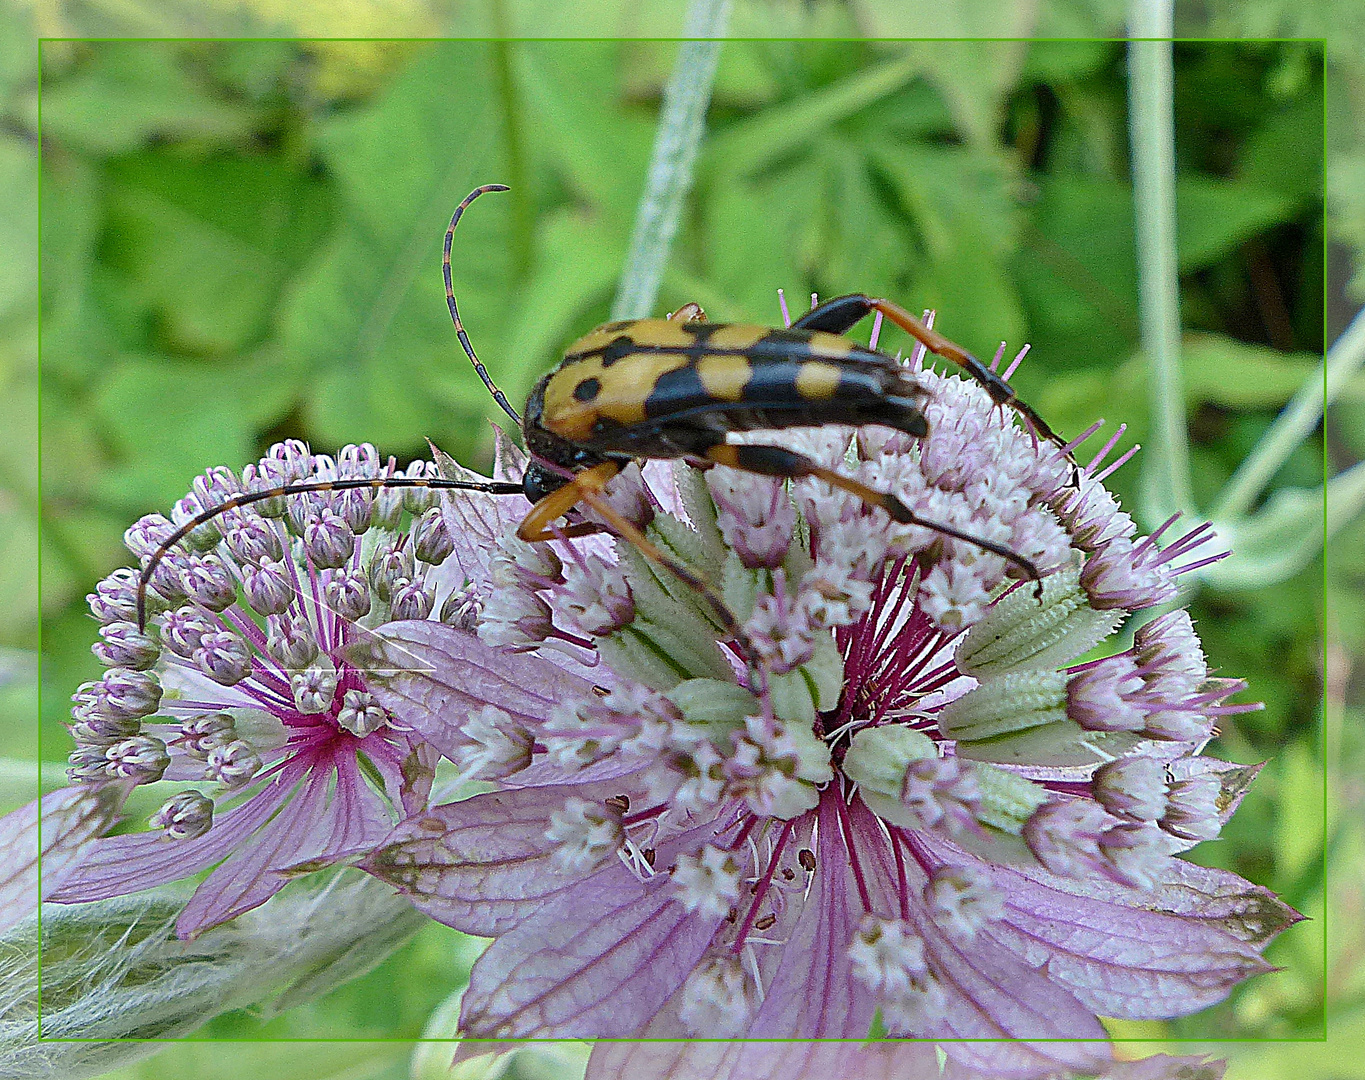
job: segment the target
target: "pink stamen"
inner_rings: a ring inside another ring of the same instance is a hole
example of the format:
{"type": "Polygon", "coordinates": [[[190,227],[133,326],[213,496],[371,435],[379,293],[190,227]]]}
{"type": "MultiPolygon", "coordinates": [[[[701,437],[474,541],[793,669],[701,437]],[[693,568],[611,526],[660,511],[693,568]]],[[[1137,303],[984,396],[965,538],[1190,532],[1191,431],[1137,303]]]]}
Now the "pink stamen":
{"type": "Polygon", "coordinates": [[[908,878],[901,844],[893,842],[891,846],[894,860],[896,865],[898,889],[898,897],[900,908],[900,915],[903,920],[909,921],[909,893],[908,878]]]}
{"type": "Polygon", "coordinates": [[[1004,355],[1007,345],[1002,339],[989,365],[989,370],[993,372],[998,371],[999,364],[1004,355]]]}
{"type": "MultiPolygon", "coordinates": [[[[775,843],[767,865],[755,888],[749,908],[740,926],[731,950],[737,954],[742,948],[746,938],[757,916],[761,905],[772,883],[782,851],[789,838],[795,823],[795,819],[786,821],[775,843]]],[[[743,840],[742,836],[733,843],[736,848],[743,840]]]]}
{"type": "Polygon", "coordinates": [[[1003,373],[1002,376],[1007,382],[1011,378],[1031,349],[1031,344],[1025,344],[1016,355],[1010,364],[1003,373]]]}
{"type": "Polygon", "coordinates": [[[858,850],[852,835],[852,825],[848,815],[848,808],[844,798],[840,797],[834,800],[835,809],[849,862],[864,910],[871,913],[872,907],[869,891],[858,855],[858,850]]]}
{"type": "Polygon", "coordinates": [[[777,289],[779,304],[785,328],[790,328],[792,322],[783,289],[777,289]]]}

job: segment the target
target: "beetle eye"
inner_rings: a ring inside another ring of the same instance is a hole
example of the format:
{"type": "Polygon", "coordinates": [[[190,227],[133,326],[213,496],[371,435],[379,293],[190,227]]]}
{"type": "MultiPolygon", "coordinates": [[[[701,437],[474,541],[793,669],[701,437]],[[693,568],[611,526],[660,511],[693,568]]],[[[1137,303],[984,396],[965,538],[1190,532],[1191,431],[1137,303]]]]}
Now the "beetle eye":
{"type": "Polygon", "coordinates": [[[527,465],[522,482],[525,496],[532,504],[568,483],[565,478],[533,461],[527,465]]]}

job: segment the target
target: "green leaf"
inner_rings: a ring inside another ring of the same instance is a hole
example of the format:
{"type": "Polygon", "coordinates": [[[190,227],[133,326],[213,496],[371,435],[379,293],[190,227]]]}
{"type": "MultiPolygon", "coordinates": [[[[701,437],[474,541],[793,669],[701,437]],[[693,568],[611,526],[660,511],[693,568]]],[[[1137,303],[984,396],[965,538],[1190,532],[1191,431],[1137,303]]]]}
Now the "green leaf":
{"type": "Polygon", "coordinates": [[[1022,344],[1025,322],[1021,302],[1006,265],[1017,241],[1019,216],[1010,196],[1012,172],[1002,157],[967,149],[901,148],[878,147],[874,158],[885,171],[922,238],[926,253],[915,265],[912,308],[934,308],[938,314],[937,328],[973,351],[990,353],[1002,339],[1022,344]]]}
{"type": "Polygon", "coordinates": [[[1307,354],[1285,354],[1265,347],[1249,345],[1220,335],[1189,335],[1182,344],[1186,400],[1190,405],[1206,402],[1234,409],[1270,408],[1284,405],[1321,363],[1320,358],[1307,354]]]}
{"type": "MultiPolygon", "coordinates": [[[[445,42],[432,45],[371,105],[328,124],[320,137],[320,153],[336,176],[344,198],[341,225],[328,247],[296,282],[283,307],[281,333],[284,350],[311,370],[310,396],[302,406],[308,436],[330,445],[367,438],[393,454],[424,453],[428,436],[455,451],[467,449],[484,427],[474,421],[492,405],[460,351],[446,311],[440,267],[442,238],[453,207],[474,187],[503,175],[491,85],[490,46],[480,42],[445,42]],[[432,393],[433,385],[447,388],[452,375],[464,383],[466,407],[453,415],[432,393]]],[[[490,348],[489,326],[500,326],[508,307],[507,196],[483,198],[462,220],[453,246],[452,271],[461,311],[476,347],[490,348]]]]}
{"type": "Polygon", "coordinates": [[[753,174],[820,137],[838,122],[857,113],[905,85],[919,71],[920,63],[915,55],[901,55],[787,103],[762,110],[752,118],[731,125],[715,137],[704,151],[699,170],[703,175],[745,176],[753,174]]]}
{"type": "Polygon", "coordinates": [[[792,240],[811,225],[810,207],[821,205],[824,176],[818,164],[808,159],[758,181],[725,183],[712,192],[706,204],[706,258],[709,280],[729,301],[725,307],[707,312],[711,318],[723,321],[776,322],[776,288],[786,287],[794,317],[805,308],[798,293],[807,278],[795,255],[799,245],[792,240]]]}
{"type": "Polygon", "coordinates": [[[884,169],[931,255],[943,261],[957,256],[963,248],[973,246],[988,256],[997,258],[1011,253],[1018,242],[1020,218],[1012,192],[1015,177],[1010,162],[1000,152],[918,146],[906,147],[881,145],[874,148],[874,160],[884,169]]]}
{"type": "Polygon", "coordinates": [[[623,42],[546,42],[518,42],[513,51],[513,70],[524,95],[529,129],[526,139],[558,170],[577,199],[602,211],[612,227],[628,234],[652,149],[655,118],[637,116],[620,108],[617,74],[623,42]]]}
{"type": "Polygon", "coordinates": [[[1063,175],[1046,178],[1040,185],[1040,196],[1033,213],[1035,227],[1028,240],[1040,266],[1049,269],[1058,282],[1086,299],[1092,308],[1098,307],[1113,320],[1122,311],[1135,324],[1136,264],[1134,250],[1131,188],[1125,183],[1099,178],[1063,175]]]}
{"type": "MultiPolygon", "coordinates": [[[[1116,47],[1112,41],[1052,40],[1035,38],[1031,41],[1019,81],[1026,85],[1031,81],[1053,84],[1078,81],[1094,74],[1111,61],[1116,47]]],[[[1055,37],[1070,36],[1059,34],[1055,37]]]]}
{"type": "Polygon", "coordinates": [[[132,300],[156,320],[157,344],[171,351],[196,354],[233,352],[265,336],[281,285],[312,251],[331,224],[332,200],[325,186],[278,157],[214,157],[199,162],[162,152],[149,152],[114,164],[109,171],[107,263],[123,275],[132,300]]]}
{"type": "Polygon", "coordinates": [[[255,455],[255,432],[284,415],[295,391],[296,381],[274,357],[266,355],[254,359],[217,363],[182,362],[156,357],[127,357],[112,366],[97,384],[91,403],[103,438],[115,451],[117,463],[100,476],[94,488],[101,498],[133,510],[166,506],[185,495],[190,479],[210,464],[224,464],[236,469],[255,455]]]}
{"type": "Polygon", "coordinates": [[[0,277],[0,320],[23,309],[35,310],[37,297],[37,280],[35,272],[38,261],[38,166],[36,146],[3,136],[0,140],[0,223],[0,250],[4,251],[9,270],[0,277]]]}
{"type": "Polygon", "coordinates": [[[507,357],[516,359],[517,367],[507,367],[502,386],[517,407],[538,375],[554,366],[562,357],[562,347],[568,343],[576,317],[611,292],[626,253],[627,239],[624,233],[611,230],[605,223],[594,223],[587,215],[565,208],[543,216],[537,230],[535,259],[532,274],[521,292],[507,335],[507,357]]]}
{"type": "Polygon", "coordinates": [[[1284,192],[1255,184],[1192,176],[1179,179],[1176,186],[1176,210],[1179,271],[1185,273],[1214,263],[1251,237],[1293,217],[1298,199],[1284,192]]]}
{"type": "MultiPolygon", "coordinates": [[[[179,42],[103,41],[87,43],[92,55],[89,62],[79,65],[67,78],[48,72],[43,83],[41,113],[43,139],[52,140],[101,156],[134,150],[154,138],[173,140],[192,138],[231,143],[245,141],[253,126],[253,115],[247,107],[211,96],[185,69],[186,47],[179,42]]],[[[37,126],[37,94],[23,103],[26,116],[37,126]]]]}
{"type": "MultiPolygon", "coordinates": [[[[996,145],[1001,112],[1005,99],[1013,90],[1024,63],[1028,47],[1027,37],[1037,10],[1032,3],[1016,1],[1012,4],[1002,4],[984,20],[990,26],[984,33],[1020,39],[1011,41],[921,41],[913,43],[912,54],[918,56],[924,77],[939,90],[952,112],[957,130],[969,145],[986,148],[996,145]]],[[[894,8],[918,22],[922,14],[895,2],[894,8]]],[[[950,10],[968,5],[950,2],[945,6],[950,10]]]]}
{"type": "Polygon", "coordinates": [[[1321,86],[1270,116],[1261,127],[1248,138],[1239,160],[1238,179],[1242,182],[1281,192],[1303,204],[1314,205],[1322,198],[1324,186],[1324,119],[1321,86]]]}

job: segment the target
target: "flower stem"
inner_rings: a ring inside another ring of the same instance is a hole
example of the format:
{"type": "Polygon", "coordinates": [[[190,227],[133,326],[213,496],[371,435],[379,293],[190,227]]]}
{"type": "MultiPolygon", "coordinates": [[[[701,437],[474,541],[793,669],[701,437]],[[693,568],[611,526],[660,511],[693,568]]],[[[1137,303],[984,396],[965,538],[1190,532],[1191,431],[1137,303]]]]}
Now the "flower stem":
{"type": "Polygon", "coordinates": [[[1298,391],[1240,466],[1221,492],[1213,512],[1214,519],[1227,520],[1245,514],[1292,452],[1315,428],[1327,404],[1334,400],[1353,374],[1365,364],[1365,310],[1361,311],[1327,352],[1325,361],[1298,391]]]}
{"type": "Polygon", "coordinates": [[[1187,512],[1192,508],[1191,481],[1180,355],[1179,297],[1175,233],[1173,81],[1172,60],[1173,0],[1130,0],[1128,29],[1132,39],[1128,46],[1130,132],[1134,193],[1141,344],[1150,366],[1151,439],[1142,474],[1144,511],[1150,521],[1159,521],[1178,511],[1187,512]]]}
{"type": "Polygon", "coordinates": [[[678,224],[683,200],[690,188],[719,53],[730,10],[730,0],[691,0],[685,19],[682,42],[675,67],[665,90],[660,123],[621,281],[611,312],[612,319],[641,318],[652,312],[662,278],[665,261],[678,224]]]}

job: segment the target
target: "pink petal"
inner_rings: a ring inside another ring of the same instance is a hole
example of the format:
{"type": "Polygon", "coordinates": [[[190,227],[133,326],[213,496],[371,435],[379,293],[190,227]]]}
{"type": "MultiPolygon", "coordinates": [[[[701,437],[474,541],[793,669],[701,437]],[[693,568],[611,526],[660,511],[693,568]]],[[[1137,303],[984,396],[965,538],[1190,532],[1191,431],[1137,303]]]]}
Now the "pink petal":
{"type": "Polygon", "coordinates": [[[307,825],[322,811],[326,796],[326,779],[318,783],[315,770],[300,786],[301,790],[245,845],[224,861],[202,882],[177,920],[176,930],[179,937],[189,939],[264,902],[287,883],[285,876],[270,873],[271,868],[285,866],[301,861],[303,846],[312,835],[307,825]]]}
{"type": "MultiPolygon", "coordinates": [[[[925,945],[925,955],[948,999],[944,1015],[933,1029],[909,1034],[951,1040],[984,1040],[979,1042],[945,1042],[943,1049],[950,1056],[993,1077],[1035,1077],[1065,1068],[1094,1068],[1110,1059],[1106,1031],[1094,1015],[1066,989],[1049,980],[1044,970],[1022,961],[981,933],[972,941],[958,942],[948,937],[928,914],[921,902],[914,898],[904,913],[925,945]]],[[[859,800],[847,808],[876,911],[885,914],[899,911],[900,880],[887,843],[872,842],[882,835],[874,817],[859,800]]],[[[908,858],[906,869],[909,895],[917,898],[927,876],[908,858]]]]}
{"type": "Polygon", "coordinates": [[[867,990],[854,979],[846,951],[863,913],[840,830],[836,802],[841,797],[832,788],[821,798],[815,878],[809,896],[781,954],[781,961],[765,993],[765,998],[747,1033],[755,1038],[866,1038],[876,1006],[867,990]]]}
{"type": "MultiPolygon", "coordinates": [[[[1103,1015],[1130,1018],[1169,1018],[1190,1013],[1223,999],[1236,983],[1271,968],[1258,954],[1266,941],[1299,917],[1267,891],[1228,873],[1173,859],[1168,884],[1150,892],[1094,881],[1080,882],[1033,869],[990,867],[992,876],[1009,901],[1005,920],[987,931],[993,939],[1028,965],[1045,968],[1049,981],[1066,987],[1088,1008],[1103,1015]]],[[[952,862],[964,861],[950,856],[953,846],[936,838],[929,843],[952,862]]]]}
{"type": "Polygon", "coordinates": [[[83,902],[127,894],[189,876],[225,858],[239,844],[268,820],[291,791],[294,779],[280,775],[249,800],[218,817],[209,832],[194,840],[173,840],[159,830],[105,838],[96,843],[81,864],[49,899],[64,903],[83,902]]]}
{"type": "Polygon", "coordinates": [[[417,908],[434,919],[467,933],[490,937],[503,933],[583,878],[560,870],[551,858],[555,845],[545,838],[550,816],[570,795],[589,799],[610,797],[616,791],[577,785],[564,788],[530,788],[479,795],[463,801],[438,806],[397,826],[362,867],[408,894],[417,908]]]}
{"type": "Polygon", "coordinates": [[[177,935],[189,938],[264,903],[288,882],[290,875],[335,861],[339,856],[373,849],[391,823],[382,800],[361,780],[354,758],[338,754],[336,787],[329,792],[332,770],[324,767],[311,768],[297,795],[246,845],[215,869],[201,885],[177,920],[177,935]]]}
{"type": "Polygon", "coordinates": [[[656,1077],[671,1080],[928,1080],[939,1076],[937,1053],[934,1043],[889,1041],[876,1043],[703,1041],[665,1042],[599,1042],[594,1048],[583,1080],[642,1080],[656,1077]]]}
{"type": "Polygon", "coordinates": [[[7,930],[38,909],[40,900],[48,899],[86,856],[99,836],[113,824],[130,788],[122,784],[72,786],[56,790],[0,818],[0,932],[7,930]]]}
{"type": "MultiPolygon", "coordinates": [[[[474,966],[464,1001],[459,1029],[475,1037],[622,1038],[638,1034],[682,984],[709,945],[721,920],[689,913],[673,896],[664,873],[643,884],[618,862],[570,889],[496,940],[474,966]]],[[[713,835],[711,822],[659,846],[657,865],[668,866],[679,851],[696,849],[704,837],[713,835]]]]}
{"type": "MultiPolygon", "coordinates": [[[[361,776],[356,759],[349,754],[339,754],[335,762],[337,774],[335,789],[326,807],[315,823],[310,836],[298,846],[304,860],[302,865],[274,866],[275,870],[286,870],[292,874],[318,869],[341,859],[371,853],[393,827],[393,818],[385,801],[361,776]]],[[[312,781],[327,786],[324,770],[321,779],[312,781]]]]}
{"type": "Polygon", "coordinates": [[[592,683],[534,655],[503,652],[484,644],[474,635],[430,620],[391,622],[348,648],[356,664],[367,671],[366,682],[378,701],[404,724],[447,756],[454,757],[468,741],[459,730],[467,716],[493,703],[523,723],[536,727],[547,719],[555,703],[589,697],[592,683]]]}
{"type": "MultiPolygon", "coordinates": [[[[510,496],[498,496],[469,492],[444,492],[440,502],[443,517],[454,546],[452,554],[461,576],[482,588],[488,587],[488,566],[490,557],[507,530],[518,525],[529,509],[525,500],[510,496]]],[[[484,478],[462,466],[446,453],[433,447],[434,458],[443,477],[450,479],[479,481],[484,478]]]]}

